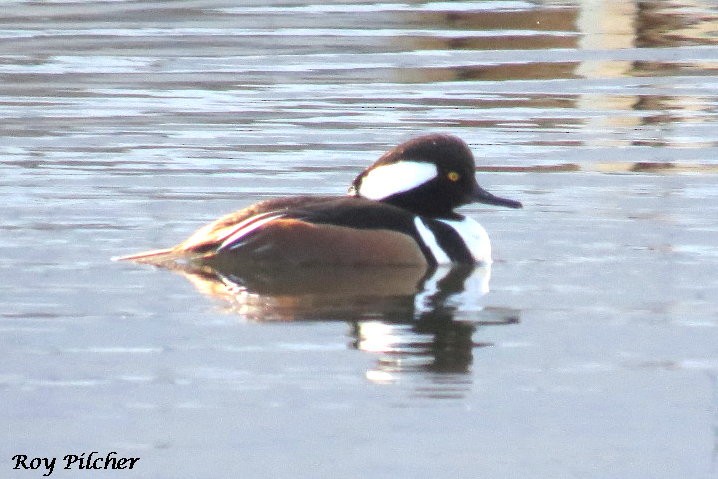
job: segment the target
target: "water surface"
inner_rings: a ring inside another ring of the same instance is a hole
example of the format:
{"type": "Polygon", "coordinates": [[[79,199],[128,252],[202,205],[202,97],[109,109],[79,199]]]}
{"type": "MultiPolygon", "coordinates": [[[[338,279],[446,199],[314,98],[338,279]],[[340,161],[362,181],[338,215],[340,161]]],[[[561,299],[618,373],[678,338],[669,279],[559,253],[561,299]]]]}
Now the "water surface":
{"type": "MultiPolygon", "coordinates": [[[[40,471],[13,471],[12,455],[53,456],[92,451],[142,458],[132,471],[92,471],[93,477],[192,478],[238,477],[714,477],[718,468],[717,196],[718,12],[713,2],[696,0],[623,2],[533,1],[358,3],[195,1],[5,2],[0,17],[0,346],[0,396],[4,405],[1,477],[40,477],[40,471]],[[523,201],[523,211],[466,206],[462,212],[482,222],[492,237],[495,261],[490,270],[444,271],[426,277],[406,271],[376,276],[344,274],[259,279],[239,284],[230,278],[195,277],[109,260],[112,256],[172,245],[214,218],[265,198],[304,193],[343,194],[354,176],[388,148],[412,136],[436,130],[461,136],[475,152],[481,184],[496,194],[523,201]]],[[[58,467],[52,477],[76,477],[58,467]]]]}

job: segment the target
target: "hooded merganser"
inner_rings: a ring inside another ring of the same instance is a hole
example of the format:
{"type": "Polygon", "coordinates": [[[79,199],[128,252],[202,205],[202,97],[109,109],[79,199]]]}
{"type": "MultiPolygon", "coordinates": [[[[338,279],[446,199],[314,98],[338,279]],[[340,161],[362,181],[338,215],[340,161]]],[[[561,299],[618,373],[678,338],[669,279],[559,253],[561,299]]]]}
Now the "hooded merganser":
{"type": "Polygon", "coordinates": [[[213,267],[225,265],[260,264],[295,265],[318,264],[351,265],[394,265],[431,266],[454,263],[490,263],[491,249],[487,233],[478,222],[454,212],[456,207],[475,202],[517,208],[523,206],[519,202],[494,196],[480,187],[476,181],[474,158],[468,146],[460,139],[451,135],[430,134],[407,141],[389,151],[355,178],[345,197],[301,196],[263,201],[223,217],[203,227],[176,247],[117,258],[162,266],[185,262],[213,267]]]}

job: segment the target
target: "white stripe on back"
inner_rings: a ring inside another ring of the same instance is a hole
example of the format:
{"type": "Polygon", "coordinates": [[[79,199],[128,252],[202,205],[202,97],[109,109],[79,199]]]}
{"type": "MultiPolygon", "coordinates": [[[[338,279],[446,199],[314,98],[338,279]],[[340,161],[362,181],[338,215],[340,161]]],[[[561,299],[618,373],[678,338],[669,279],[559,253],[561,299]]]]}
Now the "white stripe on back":
{"type": "Polygon", "coordinates": [[[237,224],[236,228],[234,230],[224,241],[217,250],[222,250],[228,247],[230,250],[239,246],[243,237],[267,223],[273,220],[285,216],[282,214],[276,214],[276,211],[269,212],[253,216],[237,224]]]}

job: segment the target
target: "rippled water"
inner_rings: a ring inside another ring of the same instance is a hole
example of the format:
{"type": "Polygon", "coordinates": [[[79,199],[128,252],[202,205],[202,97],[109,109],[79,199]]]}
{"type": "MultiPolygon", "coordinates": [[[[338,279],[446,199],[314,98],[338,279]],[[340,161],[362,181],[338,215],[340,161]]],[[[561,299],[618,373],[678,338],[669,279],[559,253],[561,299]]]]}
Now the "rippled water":
{"type": "MultiPolygon", "coordinates": [[[[718,474],[718,239],[718,9],[713,1],[534,1],[355,3],[177,1],[56,1],[4,1],[0,16],[0,360],[1,477],[40,477],[42,471],[13,471],[13,455],[52,457],[91,451],[141,458],[132,471],[83,471],[96,477],[556,477],[708,478],[718,474]],[[492,237],[496,260],[491,269],[441,271],[428,279],[408,272],[324,272],[282,277],[263,276],[243,284],[205,275],[187,275],[110,261],[112,256],[172,245],[215,217],[265,198],[304,193],[343,194],[355,174],[396,143],[428,131],[451,132],[466,140],[476,154],[481,184],[494,193],[523,201],[523,211],[467,207],[462,211],[482,222],[492,237]]],[[[52,477],[76,477],[58,466],[52,477]]]]}

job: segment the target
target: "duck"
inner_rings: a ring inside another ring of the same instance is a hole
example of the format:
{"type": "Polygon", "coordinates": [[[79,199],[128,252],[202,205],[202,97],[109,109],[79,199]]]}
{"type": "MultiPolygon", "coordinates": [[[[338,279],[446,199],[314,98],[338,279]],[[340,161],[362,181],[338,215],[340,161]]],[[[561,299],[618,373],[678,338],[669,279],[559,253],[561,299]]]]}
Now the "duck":
{"type": "Polygon", "coordinates": [[[519,201],[498,197],[483,189],[476,180],[474,156],[466,143],[454,135],[433,133],[413,138],[390,149],[354,179],[345,196],[325,196],[305,195],[266,200],[224,216],[202,227],[185,240],[173,247],[124,256],[114,259],[167,267],[179,263],[197,266],[241,268],[245,265],[275,265],[293,267],[305,265],[370,266],[406,266],[429,268],[443,265],[491,263],[491,243],[486,230],[476,221],[455,211],[459,207],[473,203],[515,208],[523,207],[519,201]]]}

